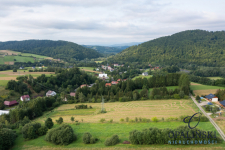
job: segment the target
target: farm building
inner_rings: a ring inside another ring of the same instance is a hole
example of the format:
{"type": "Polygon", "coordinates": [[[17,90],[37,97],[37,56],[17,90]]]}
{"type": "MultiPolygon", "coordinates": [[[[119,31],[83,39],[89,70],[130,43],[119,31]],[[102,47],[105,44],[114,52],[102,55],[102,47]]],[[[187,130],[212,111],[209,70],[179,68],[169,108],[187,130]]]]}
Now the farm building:
{"type": "Polygon", "coordinates": [[[71,96],[75,97],[76,92],[75,94],[75,92],[71,92],[70,95],[71,96]]]}
{"type": "Polygon", "coordinates": [[[218,97],[217,97],[213,94],[210,93],[209,95],[205,96],[205,100],[206,99],[213,102],[217,102],[218,101],[218,97]]]}
{"type": "Polygon", "coordinates": [[[9,114],[9,111],[4,110],[0,110],[0,115],[7,114],[9,114]]]}
{"type": "Polygon", "coordinates": [[[56,92],[49,90],[46,94],[47,97],[54,96],[56,95],[56,92]]]}
{"type": "Polygon", "coordinates": [[[11,101],[4,101],[4,105],[9,107],[12,106],[17,105],[19,103],[15,100],[11,101]]]}
{"type": "Polygon", "coordinates": [[[30,96],[28,95],[25,95],[21,96],[20,100],[23,101],[29,101],[30,100],[30,96]]]}

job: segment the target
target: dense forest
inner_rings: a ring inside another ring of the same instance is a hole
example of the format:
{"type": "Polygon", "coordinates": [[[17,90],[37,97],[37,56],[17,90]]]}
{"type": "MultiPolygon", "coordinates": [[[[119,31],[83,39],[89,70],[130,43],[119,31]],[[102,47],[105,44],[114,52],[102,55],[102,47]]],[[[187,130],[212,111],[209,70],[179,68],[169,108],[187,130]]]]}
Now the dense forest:
{"type": "Polygon", "coordinates": [[[125,61],[134,62],[148,62],[152,64],[157,64],[178,65],[183,64],[188,65],[192,64],[196,65],[207,66],[225,66],[225,57],[224,53],[225,53],[224,49],[225,45],[225,31],[212,32],[200,30],[189,30],[173,34],[174,35],[159,38],[143,43],[137,46],[133,46],[126,49],[116,55],[111,57],[111,62],[122,62],[120,61],[127,62],[125,61]]]}
{"type": "Polygon", "coordinates": [[[78,60],[82,60],[86,58],[90,58],[89,59],[93,58],[97,58],[102,56],[101,54],[94,50],[89,48],[86,48],[82,46],[75,43],[65,41],[61,41],[41,40],[26,40],[24,41],[16,41],[0,42],[0,50],[13,50],[25,53],[30,53],[47,56],[52,57],[58,59],[58,58],[63,59],[68,61],[76,59],[78,60]]]}

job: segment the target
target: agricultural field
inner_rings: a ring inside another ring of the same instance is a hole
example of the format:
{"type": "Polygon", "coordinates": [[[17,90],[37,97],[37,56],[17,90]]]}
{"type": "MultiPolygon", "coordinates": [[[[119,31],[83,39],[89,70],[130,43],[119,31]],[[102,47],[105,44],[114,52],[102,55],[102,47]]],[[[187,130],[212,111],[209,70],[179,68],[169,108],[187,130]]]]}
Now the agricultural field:
{"type": "Polygon", "coordinates": [[[141,79],[146,78],[147,78],[147,79],[152,77],[152,75],[145,76],[141,75],[137,76],[136,76],[131,80],[134,80],[138,78],[143,78],[141,79]]]}
{"type": "Polygon", "coordinates": [[[150,119],[153,117],[158,117],[156,118],[162,119],[163,116],[165,119],[169,117],[178,117],[182,115],[186,115],[195,113],[195,112],[199,110],[195,106],[191,100],[187,100],[181,99],[183,100],[151,100],[141,101],[123,102],[105,103],[104,106],[105,110],[106,108],[107,113],[103,114],[98,114],[101,108],[101,103],[85,103],[85,105],[92,106],[93,108],[94,109],[89,109],[84,113],[79,113],[85,110],[79,110],[75,109],[75,104],[65,104],[53,110],[55,111],[46,114],[42,117],[35,121],[39,121],[43,123],[46,117],[50,117],[54,120],[58,118],[59,117],[63,117],[65,121],[65,122],[69,123],[70,121],[71,116],[73,116],[77,119],[79,120],[83,119],[83,122],[88,123],[98,123],[101,118],[104,118],[109,121],[109,120],[113,118],[114,122],[120,122],[120,118],[126,119],[124,118],[129,117],[131,119],[135,119],[135,117],[141,117],[145,118],[150,119]]]}
{"type": "Polygon", "coordinates": [[[97,71],[93,71],[94,67],[77,67],[81,69],[79,70],[82,70],[86,72],[90,72],[99,73],[101,73],[97,71]]]}
{"type": "Polygon", "coordinates": [[[193,91],[195,94],[196,95],[206,95],[211,94],[209,93],[215,94],[218,89],[225,89],[225,87],[212,86],[208,85],[204,85],[196,83],[194,83],[192,82],[190,87],[193,91]]]}
{"type": "Polygon", "coordinates": [[[222,77],[206,77],[212,80],[223,79],[222,77]]]}
{"type": "Polygon", "coordinates": [[[54,59],[46,56],[39,55],[28,53],[24,53],[8,50],[0,50],[0,64],[4,64],[4,62],[28,62],[28,61],[32,62],[36,61],[34,59],[35,56],[36,58],[36,60],[47,59],[54,59]],[[8,56],[5,56],[6,55],[8,56]]]}
{"type": "MultiPolygon", "coordinates": [[[[196,149],[203,150],[209,150],[216,147],[216,149],[225,149],[225,143],[218,144],[202,145],[174,145],[174,146],[165,144],[163,145],[140,145],[122,144],[122,142],[126,140],[129,141],[129,132],[133,130],[140,130],[152,127],[156,127],[162,129],[167,128],[171,128],[173,129],[179,126],[183,126],[186,124],[181,121],[167,121],[166,118],[171,117],[178,117],[181,115],[189,115],[193,114],[198,111],[196,105],[190,100],[153,100],[141,101],[123,102],[105,103],[104,106],[108,112],[104,114],[96,114],[101,107],[101,103],[83,103],[89,106],[91,105],[94,109],[74,109],[75,104],[66,104],[62,105],[51,112],[46,112],[43,116],[36,119],[33,121],[43,123],[44,125],[44,121],[50,116],[54,122],[54,128],[60,126],[54,121],[60,117],[63,117],[64,123],[68,123],[73,129],[77,137],[76,141],[66,146],[61,146],[52,144],[44,140],[45,136],[38,137],[37,139],[27,141],[22,138],[22,134],[19,134],[12,149],[13,150],[21,150],[26,149],[31,150],[35,149],[48,150],[52,150],[89,149],[108,149],[106,150],[116,149],[120,150],[127,149],[165,149],[184,148],[188,150],[196,149]],[[125,121],[126,116],[130,119],[134,120],[135,117],[139,117],[151,119],[153,117],[158,117],[160,122],[145,122],[147,123],[139,122],[121,122],[119,121],[122,117],[125,121]],[[99,141],[95,144],[83,144],[82,137],[85,132],[89,132],[95,137],[99,138],[99,141]],[[120,143],[114,146],[110,147],[104,146],[104,142],[106,138],[111,136],[115,134],[119,135],[120,143]],[[76,125],[70,120],[71,116],[75,117],[75,120],[79,121],[81,125],[76,125]],[[107,120],[102,123],[98,121],[103,118],[107,120]],[[110,119],[114,119],[112,123],[108,123],[110,119]],[[160,120],[164,116],[165,121],[160,120]]],[[[199,129],[210,131],[216,130],[210,122],[200,122],[198,126],[199,129]]]]}

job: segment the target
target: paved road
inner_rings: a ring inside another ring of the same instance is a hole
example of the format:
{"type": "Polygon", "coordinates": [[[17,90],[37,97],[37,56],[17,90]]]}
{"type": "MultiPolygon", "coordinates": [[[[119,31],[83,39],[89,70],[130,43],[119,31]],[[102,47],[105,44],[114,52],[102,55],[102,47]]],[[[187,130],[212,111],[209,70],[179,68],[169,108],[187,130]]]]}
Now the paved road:
{"type": "Polygon", "coordinates": [[[208,114],[207,116],[207,114],[204,110],[195,99],[191,94],[191,97],[194,102],[203,113],[210,121],[216,129],[221,136],[224,141],[225,141],[225,134],[223,132],[217,125],[211,117],[210,118],[208,114]]]}

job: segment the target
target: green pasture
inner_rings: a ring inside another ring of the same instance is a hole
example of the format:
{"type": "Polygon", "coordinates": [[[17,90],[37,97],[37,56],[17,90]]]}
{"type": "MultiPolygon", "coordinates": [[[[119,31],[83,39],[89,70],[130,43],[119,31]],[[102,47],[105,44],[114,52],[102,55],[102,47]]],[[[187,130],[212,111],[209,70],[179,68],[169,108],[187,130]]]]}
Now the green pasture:
{"type": "Polygon", "coordinates": [[[104,61],[94,61],[97,63],[102,63],[104,61]]]}
{"type": "Polygon", "coordinates": [[[134,80],[138,78],[147,78],[147,79],[152,77],[152,75],[145,76],[141,75],[137,76],[136,76],[131,80],[134,80]]]}
{"type": "Polygon", "coordinates": [[[222,77],[206,77],[212,80],[223,79],[222,77]]]}
{"type": "Polygon", "coordinates": [[[216,89],[225,89],[225,87],[214,86],[206,85],[192,85],[190,86],[191,90],[203,90],[216,89]]]}
{"type": "Polygon", "coordinates": [[[4,64],[4,58],[2,57],[0,57],[0,64],[4,64]]]}
{"type": "Polygon", "coordinates": [[[7,84],[9,80],[0,80],[0,86],[1,86],[5,87],[7,84]]]}
{"type": "Polygon", "coordinates": [[[88,70],[93,71],[94,67],[79,67],[77,68],[88,70]]]}
{"type": "MultiPolygon", "coordinates": [[[[120,148],[136,148],[134,149],[143,148],[149,148],[150,146],[156,148],[172,148],[170,149],[179,148],[201,148],[205,147],[206,145],[171,145],[164,144],[162,145],[140,145],[122,144],[123,141],[129,141],[129,132],[135,130],[141,130],[152,127],[156,127],[161,129],[168,128],[175,128],[179,126],[183,126],[186,124],[182,122],[151,122],[149,123],[81,123],[80,125],[76,125],[72,123],[70,124],[74,131],[77,136],[77,140],[70,144],[66,146],[55,145],[51,143],[44,140],[45,136],[45,135],[32,140],[24,140],[24,139],[20,133],[19,136],[18,136],[12,149],[10,150],[21,150],[25,147],[33,147],[36,149],[41,148],[39,149],[43,149],[46,147],[65,149],[70,148],[105,148],[104,142],[107,137],[110,137],[115,134],[119,135],[120,143],[114,146],[110,146],[115,149],[120,148]],[[93,136],[98,138],[99,139],[97,143],[93,144],[83,144],[82,139],[82,137],[85,132],[90,132],[93,136]]],[[[198,126],[199,129],[201,129],[209,131],[215,131],[215,129],[213,125],[209,122],[200,122],[198,126]]],[[[225,149],[225,143],[220,143],[222,144],[213,144],[207,145],[207,147],[224,147],[225,149]]],[[[53,128],[60,126],[55,124],[53,128]]],[[[108,121],[107,118],[106,121],[108,121]]],[[[218,133],[217,134],[219,137],[218,133]]]]}

